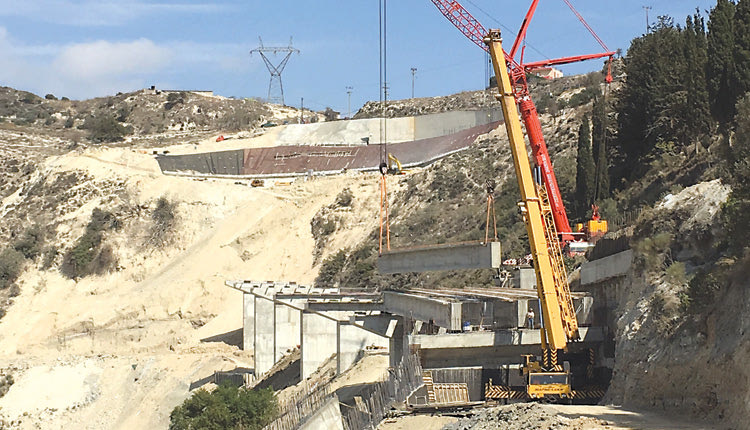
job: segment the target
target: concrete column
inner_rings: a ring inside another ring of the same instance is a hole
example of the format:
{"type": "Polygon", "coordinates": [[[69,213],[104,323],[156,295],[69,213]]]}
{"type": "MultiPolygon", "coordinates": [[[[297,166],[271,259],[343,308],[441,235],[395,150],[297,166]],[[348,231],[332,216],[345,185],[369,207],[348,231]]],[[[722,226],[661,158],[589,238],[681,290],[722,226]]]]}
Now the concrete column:
{"type": "Polygon", "coordinates": [[[354,364],[366,347],[374,346],[384,348],[389,347],[390,339],[386,336],[382,335],[346,321],[339,321],[337,328],[337,374],[341,374],[350,368],[354,364]]]}
{"type": "Polygon", "coordinates": [[[275,346],[275,308],[273,300],[260,296],[255,296],[255,331],[254,354],[254,368],[256,377],[260,376],[272,368],[275,362],[274,358],[275,346]]]}
{"type": "Polygon", "coordinates": [[[389,366],[396,367],[401,361],[404,355],[404,351],[408,350],[407,339],[405,335],[405,324],[403,318],[397,318],[395,327],[389,331],[390,338],[389,341],[389,366]]]}
{"type": "Polygon", "coordinates": [[[248,351],[254,348],[255,325],[254,321],[255,313],[255,298],[253,294],[244,292],[243,295],[243,350],[248,351]]]}
{"type": "Polygon", "coordinates": [[[301,314],[302,310],[287,304],[275,302],[275,346],[274,361],[278,362],[287,351],[295,348],[301,344],[300,338],[301,314]]]}
{"type": "Polygon", "coordinates": [[[314,373],[323,363],[327,359],[337,352],[337,321],[317,313],[304,310],[302,313],[301,336],[301,379],[304,380],[314,373]]]}

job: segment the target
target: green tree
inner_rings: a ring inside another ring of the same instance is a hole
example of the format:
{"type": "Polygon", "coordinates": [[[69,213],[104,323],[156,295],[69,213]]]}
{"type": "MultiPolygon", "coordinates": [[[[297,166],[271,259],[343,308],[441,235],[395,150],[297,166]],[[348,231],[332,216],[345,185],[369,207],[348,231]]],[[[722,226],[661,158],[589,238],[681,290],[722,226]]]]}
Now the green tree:
{"type": "Polygon", "coordinates": [[[744,96],[750,89],[750,0],[740,0],[736,5],[734,17],[734,41],[733,62],[734,60],[733,78],[730,83],[734,98],[729,101],[731,106],[735,106],[740,97],[744,96]]]}
{"type": "Polygon", "coordinates": [[[196,429],[217,430],[231,429],[244,430],[260,430],[274,419],[277,413],[277,402],[273,389],[250,390],[242,388],[238,388],[228,384],[223,384],[211,392],[201,389],[197,391],[181,405],[176,407],[170,414],[170,430],[192,430],[196,429]]]}
{"type": "Polygon", "coordinates": [[[746,94],[737,104],[736,111],[735,125],[736,129],[734,141],[728,154],[729,169],[724,180],[732,187],[732,191],[727,202],[724,206],[722,215],[724,220],[725,229],[730,247],[737,255],[742,255],[743,251],[750,246],[750,233],[747,227],[750,223],[750,94],[746,94]]]}
{"type": "Polygon", "coordinates": [[[698,10],[694,15],[687,17],[685,28],[682,32],[685,67],[683,82],[687,90],[686,106],[682,107],[683,117],[683,126],[676,129],[680,132],[676,137],[686,143],[699,140],[710,133],[712,124],[706,71],[708,60],[708,45],[705,27],[705,21],[698,10]]]}
{"type": "Polygon", "coordinates": [[[119,122],[115,118],[113,115],[107,113],[92,117],[88,117],[84,123],[83,128],[90,131],[89,139],[96,143],[111,142],[115,142],[121,140],[124,136],[132,133],[132,128],[124,126],[119,122]]]}
{"type": "Polygon", "coordinates": [[[618,107],[618,138],[616,143],[618,158],[614,164],[618,166],[618,170],[612,172],[614,178],[632,179],[643,173],[648,164],[642,162],[643,158],[651,154],[659,143],[673,142],[686,144],[695,131],[693,113],[690,106],[690,85],[687,76],[690,72],[685,55],[685,31],[675,27],[672,18],[660,16],[658,22],[651,27],[651,32],[633,40],[625,60],[627,79],[622,89],[618,107]]]}
{"type": "Polygon", "coordinates": [[[607,137],[608,139],[606,101],[603,96],[599,96],[594,99],[592,114],[592,154],[595,164],[595,179],[594,200],[599,201],[609,197],[609,190],[610,186],[609,175],[609,159],[607,151],[607,137]]]}
{"type": "Polygon", "coordinates": [[[709,96],[711,111],[715,119],[722,123],[727,123],[733,119],[735,98],[731,83],[734,73],[734,24],[735,4],[729,0],[717,0],[717,4],[710,12],[708,26],[707,44],[708,48],[707,53],[708,57],[706,71],[709,96]]]}
{"type": "Polygon", "coordinates": [[[575,204],[578,216],[583,218],[594,198],[595,184],[595,167],[591,149],[591,132],[590,123],[588,117],[585,117],[579,129],[577,152],[575,204]]]}

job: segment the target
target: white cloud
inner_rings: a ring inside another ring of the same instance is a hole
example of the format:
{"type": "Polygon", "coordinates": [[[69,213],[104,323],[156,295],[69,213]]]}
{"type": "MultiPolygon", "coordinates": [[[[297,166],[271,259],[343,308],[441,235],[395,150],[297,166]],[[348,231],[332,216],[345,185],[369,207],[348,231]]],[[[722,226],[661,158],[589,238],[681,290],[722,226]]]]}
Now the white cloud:
{"type": "Polygon", "coordinates": [[[0,0],[0,16],[14,16],[58,24],[84,26],[102,26],[121,25],[145,15],[160,13],[211,13],[223,10],[226,6],[214,3],[151,3],[130,0],[110,1],[85,0],[81,1],[67,0],[38,0],[34,1],[0,0]]]}
{"type": "Polygon", "coordinates": [[[116,42],[103,40],[62,45],[28,45],[12,37],[5,28],[0,27],[0,79],[0,85],[9,86],[43,95],[48,93],[79,99],[109,95],[155,85],[210,87],[224,81],[226,77],[248,74],[251,68],[261,67],[259,62],[251,62],[247,52],[247,47],[238,43],[222,43],[218,44],[187,42],[171,42],[159,43],[143,38],[131,41],[116,42]]]}
{"type": "Polygon", "coordinates": [[[116,42],[100,41],[70,45],[65,47],[56,58],[53,66],[56,71],[72,79],[93,80],[113,78],[136,74],[147,74],[164,68],[170,61],[172,54],[169,49],[158,45],[147,39],[139,39],[131,42],[116,42]]]}

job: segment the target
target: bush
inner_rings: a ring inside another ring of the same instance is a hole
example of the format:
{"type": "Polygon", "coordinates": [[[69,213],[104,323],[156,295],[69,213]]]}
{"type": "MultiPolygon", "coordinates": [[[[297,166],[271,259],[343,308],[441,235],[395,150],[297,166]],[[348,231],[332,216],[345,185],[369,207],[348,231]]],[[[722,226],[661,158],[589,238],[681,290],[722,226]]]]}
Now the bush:
{"type": "Polygon", "coordinates": [[[274,419],[278,409],[276,397],[271,388],[256,390],[250,390],[223,384],[211,392],[201,389],[197,391],[181,405],[176,407],[170,415],[170,430],[214,429],[218,430],[225,429],[260,430],[274,419]]]}
{"type": "Polygon", "coordinates": [[[13,244],[14,249],[24,255],[25,258],[33,260],[35,258],[40,254],[44,239],[44,232],[38,224],[35,224],[26,231],[21,239],[13,244]]]}
{"type": "Polygon", "coordinates": [[[58,100],[57,97],[52,94],[46,94],[45,97],[46,100],[58,100]]]}
{"type": "Polygon", "coordinates": [[[318,275],[314,282],[316,286],[323,287],[328,287],[332,286],[338,282],[339,276],[345,266],[347,259],[347,249],[342,249],[326,258],[321,265],[318,275]]]}
{"type": "Polygon", "coordinates": [[[168,94],[167,98],[167,102],[164,106],[165,110],[170,110],[177,105],[184,103],[185,96],[183,92],[173,92],[168,94]]]}
{"type": "Polygon", "coordinates": [[[0,255],[0,289],[4,289],[13,284],[20,274],[25,260],[23,254],[12,248],[6,248],[0,255]]]}
{"type": "Polygon", "coordinates": [[[14,379],[12,375],[10,374],[0,374],[0,398],[4,396],[8,392],[10,388],[14,383],[14,379]]]}
{"type": "Polygon", "coordinates": [[[152,214],[152,223],[148,244],[160,247],[165,245],[169,240],[170,233],[172,233],[175,225],[175,203],[171,202],[165,197],[160,197],[157,201],[156,207],[152,214]]]}
{"type": "Polygon", "coordinates": [[[125,135],[132,134],[132,127],[127,127],[118,122],[111,114],[103,114],[96,117],[91,116],[86,119],[82,127],[90,131],[90,140],[97,143],[108,142],[113,142],[121,140],[125,135]]]}
{"type": "Polygon", "coordinates": [[[334,205],[338,207],[351,207],[353,199],[353,194],[350,188],[346,187],[340,192],[336,198],[334,205]]]}
{"type": "Polygon", "coordinates": [[[713,273],[705,271],[700,271],[689,281],[686,293],[681,296],[681,304],[684,309],[693,314],[699,314],[709,309],[714,302],[717,294],[721,289],[723,281],[720,277],[713,273]]]}
{"type": "Polygon", "coordinates": [[[42,269],[46,270],[47,269],[51,268],[55,261],[56,256],[58,255],[58,249],[54,246],[50,246],[44,250],[43,254],[42,263],[42,269]]]}
{"type": "Polygon", "coordinates": [[[120,223],[112,213],[98,209],[92,210],[92,217],[83,235],[77,240],[75,244],[65,255],[60,269],[62,273],[72,279],[94,274],[102,274],[114,268],[117,262],[111,247],[103,245],[103,231],[119,228],[120,223]]]}

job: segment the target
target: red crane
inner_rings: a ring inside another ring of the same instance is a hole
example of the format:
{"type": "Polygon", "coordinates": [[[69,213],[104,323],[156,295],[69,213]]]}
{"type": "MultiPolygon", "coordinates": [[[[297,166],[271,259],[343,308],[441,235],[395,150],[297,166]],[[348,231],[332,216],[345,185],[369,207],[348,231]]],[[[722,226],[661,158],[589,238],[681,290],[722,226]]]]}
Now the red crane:
{"type": "MultiPolygon", "coordinates": [[[[608,57],[612,59],[616,52],[610,51],[568,0],[563,0],[594,37],[606,52],[525,63],[523,61],[523,52],[522,43],[525,38],[529,24],[536,10],[539,0],[533,0],[510,51],[503,51],[508,66],[515,99],[520,109],[536,164],[540,167],[551,208],[555,226],[563,242],[573,242],[573,236],[543,135],[537,110],[530,96],[526,76],[529,72],[543,68],[593,59],[608,57]],[[520,48],[521,52],[519,61],[514,60],[520,48]]],[[[482,41],[489,32],[457,1],[441,0],[431,0],[444,16],[454,24],[468,39],[487,52],[489,47],[482,41]]],[[[612,78],[608,68],[607,83],[611,82],[612,78]]]]}

